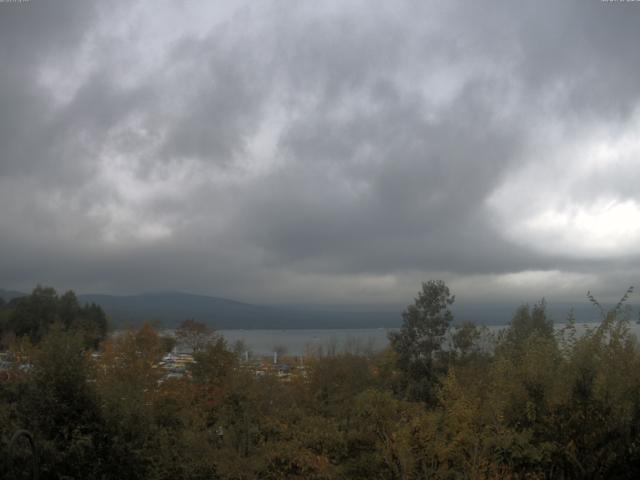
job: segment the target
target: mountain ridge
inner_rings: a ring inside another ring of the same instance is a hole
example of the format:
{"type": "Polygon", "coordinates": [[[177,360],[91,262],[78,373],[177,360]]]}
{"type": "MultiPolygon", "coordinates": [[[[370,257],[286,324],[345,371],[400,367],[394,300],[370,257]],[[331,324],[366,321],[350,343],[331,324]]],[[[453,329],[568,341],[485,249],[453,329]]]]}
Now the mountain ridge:
{"type": "MultiPolygon", "coordinates": [[[[76,294],[80,303],[95,303],[102,306],[114,329],[129,326],[138,326],[147,321],[169,328],[175,327],[184,319],[193,318],[217,329],[275,329],[358,328],[398,327],[400,315],[384,311],[338,311],[299,307],[258,305],[226,298],[205,295],[171,291],[159,291],[128,295],[116,295],[96,293],[84,294],[76,294]]],[[[22,292],[0,289],[0,297],[9,300],[13,298],[28,295],[22,292]]]]}
{"type": "MultiPolygon", "coordinates": [[[[77,295],[80,303],[96,303],[104,309],[113,327],[138,326],[148,320],[168,328],[175,328],[183,319],[192,318],[217,329],[318,329],[371,328],[398,328],[401,324],[401,306],[397,310],[365,308],[354,310],[346,307],[332,306],[328,307],[296,305],[260,305],[219,297],[175,291],[156,291],[129,295],[117,295],[94,293],[77,295]]],[[[472,321],[478,324],[493,325],[508,324],[519,304],[508,302],[470,303],[453,304],[454,322],[472,321]]],[[[556,323],[563,322],[572,307],[578,322],[599,321],[598,312],[587,302],[576,303],[556,302],[549,305],[549,313],[556,323]]],[[[0,289],[0,296],[6,300],[27,294],[17,291],[0,289]]]]}

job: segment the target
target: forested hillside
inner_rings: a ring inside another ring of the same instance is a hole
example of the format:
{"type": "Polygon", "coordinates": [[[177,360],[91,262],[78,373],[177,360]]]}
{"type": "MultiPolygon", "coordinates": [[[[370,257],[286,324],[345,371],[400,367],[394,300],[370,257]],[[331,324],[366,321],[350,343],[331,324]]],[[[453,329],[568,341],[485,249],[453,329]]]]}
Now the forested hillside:
{"type": "MultiPolygon", "coordinates": [[[[364,328],[397,327],[399,322],[399,315],[396,310],[371,308],[365,309],[326,308],[282,305],[276,306],[254,304],[216,297],[178,292],[156,292],[136,295],[78,294],[77,299],[79,303],[99,305],[110,319],[112,328],[140,327],[147,321],[166,328],[175,328],[184,318],[196,318],[200,321],[218,329],[247,329],[364,328]]],[[[27,295],[19,292],[0,289],[0,300],[10,301],[27,295]]]]}

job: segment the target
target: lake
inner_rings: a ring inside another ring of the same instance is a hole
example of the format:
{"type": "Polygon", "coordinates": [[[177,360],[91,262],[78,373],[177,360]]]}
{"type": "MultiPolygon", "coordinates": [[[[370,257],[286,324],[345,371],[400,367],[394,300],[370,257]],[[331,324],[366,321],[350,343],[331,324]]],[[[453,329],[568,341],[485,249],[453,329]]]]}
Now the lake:
{"type": "MultiPolygon", "coordinates": [[[[245,344],[247,350],[256,355],[271,355],[276,349],[291,355],[302,355],[312,353],[332,353],[348,351],[354,353],[362,353],[383,350],[388,344],[388,333],[399,329],[387,328],[372,328],[370,329],[297,329],[275,330],[264,329],[246,330],[217,330],[228,342],[229,346],[233,347],[236,342],[241,341],[245,344]]],[[[630,325],[631,332],[640,338],[640,325],[633,322],[630,325]]],[[[578,331],[598,325],[592,322],[577,324],[578,331]]],[[[497,332],[507,325],[493,325],[487,327],[490,332],[497,332]]],[[[556,323],[554,328],[559,329],[564,328],[564,323],[556,323]]]]}
{"type": "Polygon", "coordinates": [[[302,355],[321,351],[324,353],[348,351],[354,353],[363,353],[367,351],[376,351],[384,349],[388,343],[387,332],[397,329],[374,328],[376,329],[319,329],[253,330],[218,330],[232,348],[237,341],[242,341],[251,353],[257,355],[270,355],[277,349],[292,355],[302,355]]]}

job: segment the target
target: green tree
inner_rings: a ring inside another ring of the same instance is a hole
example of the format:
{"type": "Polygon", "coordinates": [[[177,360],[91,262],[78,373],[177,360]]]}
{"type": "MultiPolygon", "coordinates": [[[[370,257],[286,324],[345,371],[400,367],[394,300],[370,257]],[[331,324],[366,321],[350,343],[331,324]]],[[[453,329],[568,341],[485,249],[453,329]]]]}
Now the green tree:
{"type": "Polygon", "coordinates": [[[71,327],[78,330],[82,333],[86,346],[95,349],[97,349],[100,342],[106,338],[108,331],[108,323],[106,315],[102,308],[98,305],[94,303],[90,303],[80,308],[75,318],[72,322],[71,327]]]}
{"type": "Polygon", "coordinates": [[[25,380],[25,388],[18,403],[19,412],[24,420],[24,425],[35,434],[37,446],[40,453],[44,478],[95,478],[99,463],[95,455],[99,449],[96,442],[101,423],[97,395],[88,380],[93,376],[87,357],[82,338],[78,333],[64,330],[60,324],[54,324],[41,343],[33,358],[33,364],[25,380]]]}
{"type": "Polygon", "coordinates": [[[506,336],[507,341],[515,345],[522,345],[534,334],[547,338],[552,338],[554,334],[553,322],[548,316],[546,310],[546,302],[544,298],[531,308],[526,304],[519,307],[515,314],[507,331],[506,336]]]}
{"type": "Polygon", "coordinates": [[[397,355],[398,367],[404,374],[406,392],[409,398],[431,403],[435,401],[435,386],[438,381],[438,375],[443,371],[442,347],[448,330],[453,318],[450,308],[455,299],[444,282],[439,280],[432,281],[422,283],[422,288],[413,304],[408,306],[402,315],[403,319],[403,324],[399,332],[393,332],[389,334],[390,343],[397,355]]]}
{"type": "Polygon", "coordinates": [[[74,292],[70,290],[61,296],[58,295],[55,289],[38,285],[30,295],[16,299],[9,306],[7,316],[3,330],[13,332],[17,337],[28,336],[35,344],[43,338],[54,323],[59,321],[65,329],[70,329],[81,332],[87,346],[95,349],[106,336],[108,327],[106,315],[100,306],[92,303],[81,307],[74,292]]]}
{"type": "Polygon", "coordinates": [[[19,298],[15,303],[15,308],[9,321],[9,328],[18,336],[29,336],[33,342],[38,342],[45,335],[51,325],[57,320],[59,320],[58,311],[58,296],[54,288],[37,285],[30,295],[19,298]]]}
{"type": "Polygon", "coordinates": [[[454,350],[454,353],[464,360],[476,354],[480,353],[480,347],[479,343],[481,339],[483,331],[471,322],[464,322],[464,323],[455,327],[455,331],[452,335],[452,346],[454,350]]]}
{"type": "Polygon", "coordinates": [[[59,297],[57,306],[58,314],[60,320],[66,328],[71,327],[73,323],[80,313],[80,306],[77,297],[73,291],[70,290],[59,297]]]}

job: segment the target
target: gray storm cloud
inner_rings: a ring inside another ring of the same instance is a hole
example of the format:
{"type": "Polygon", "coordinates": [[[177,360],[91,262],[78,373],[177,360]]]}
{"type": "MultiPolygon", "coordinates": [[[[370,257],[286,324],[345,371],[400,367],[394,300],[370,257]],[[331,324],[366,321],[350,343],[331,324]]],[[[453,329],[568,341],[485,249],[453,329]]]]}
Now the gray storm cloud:
{"type": "Polygon", "coordinates": [[[367,302],[403,302],[424,278],[444,277],[465,295],[492,298],[547,294],[571,299],[590,288],[614,296],[637,281],[640,259],[634,248],[640,238],[640,166],[638,60],[640,5],[597,1],[551,2],[251,2],[224,6],[203,2],[31,2],[0,4],[0,287],[28,288],[39,282],[86,291],[130,293],[158,289],[177,289],[260,301],[367,302]]]}

